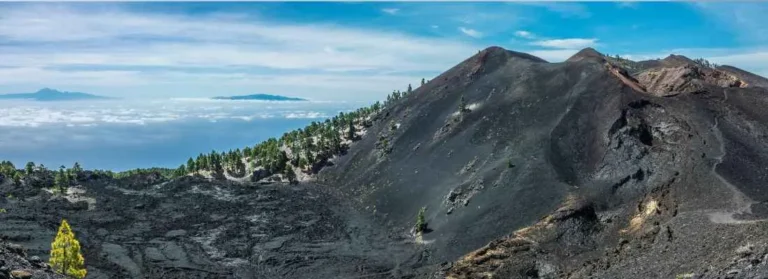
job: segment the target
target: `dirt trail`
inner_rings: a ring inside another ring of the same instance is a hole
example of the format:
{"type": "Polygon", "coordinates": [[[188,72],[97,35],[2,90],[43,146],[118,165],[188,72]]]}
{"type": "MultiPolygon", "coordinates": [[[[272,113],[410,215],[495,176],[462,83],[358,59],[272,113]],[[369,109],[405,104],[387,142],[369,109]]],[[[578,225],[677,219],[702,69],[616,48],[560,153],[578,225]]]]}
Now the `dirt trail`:
{"type": "MultiPolygon", "coordinates": [[[[712,129],[720,145],[720,153],[716,158],[717,162],[712,166],[712,172],[715,176],[720,181],[733,193],[732,202],[735,209],[729,210],[724,210],[712,212],[708,214],[710,221],[720,224],[742,224],[758,222],[763,220],[751,220],[739,218],[738,216],[748,216],[752,214],[751,206],[757,202],[747,196],[734,185],[729,182],[716,171],[717,166],[721,164],[726,154],[725,143],[721,132],[718,127],[719,123],[718,118],[715,118],[715,123],[712,129]]],[[[727,93],[725,96],[725,100],[727,100],[727,93]]]]}

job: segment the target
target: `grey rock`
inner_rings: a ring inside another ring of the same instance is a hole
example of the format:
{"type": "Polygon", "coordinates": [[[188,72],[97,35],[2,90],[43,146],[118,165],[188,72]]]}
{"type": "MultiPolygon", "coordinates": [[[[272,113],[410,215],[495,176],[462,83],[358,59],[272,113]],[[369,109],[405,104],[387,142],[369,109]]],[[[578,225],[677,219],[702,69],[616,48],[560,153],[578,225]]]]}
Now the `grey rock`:
{"type": "Polygon", "coordinates": [[[121,246],[116,244],[110,243],[104,243],[101,247],[101,253],[107,260],[120,267],[128,273],[133,278],[142,278],[141,274],[141,270],[137,264],[130,258],[128,254],[128,250],[121,246]]]}
{"type": "Polygon", "coordinates": [[[147,247],[144,251],[144,255],[147,260],[155,262],[161,262],[167,260],[167,259],[162,253],[160,250],[154,247],[147,247]]]}
{"type": "Polygon", "coordinates": [[[179,229],[180,230],[173,230],[166,233],[165,236],[167,238],[176,238],[182,236],[184,236],[188,233],[186,232],[188,231],[179,229]]]}

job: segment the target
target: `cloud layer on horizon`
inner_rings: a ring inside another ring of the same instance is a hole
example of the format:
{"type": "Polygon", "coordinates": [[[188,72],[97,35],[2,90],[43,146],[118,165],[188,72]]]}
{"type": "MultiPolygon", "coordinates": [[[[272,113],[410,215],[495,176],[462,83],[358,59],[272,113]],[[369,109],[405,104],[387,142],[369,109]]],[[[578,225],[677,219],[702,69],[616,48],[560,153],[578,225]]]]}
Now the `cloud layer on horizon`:
{"type": "Polygon", "coordinates": [[[341,111],[348,111],[364,105],[363,103],[333,103],[301,102],[301,104],[274,102],[198,100],[173,100],[144,103],[130,102],[114,102],[110,101],[90,103],[68,103],[5,102],[0,107],[0,127],[21,127],[45,129],[50,126],[67,127],[85,127],[117,125],[147,125],[178,121],[207,121],[211,122],[232,120],[241,121],[251,121],[261,119],[315,119],[322,120],[341,111]]]}
{"type": "MultiPolygon", "coordinates": [[[[196,97],[261,93],[283,94],[325,100],[378,100],[394,89],[404,89],[409,83],[416,84],[422,78],[431,78],[487,46],[496,45],[533,54],[552,62],[561,62],[583,47],[595,47],[604,52],[633,57],[655,58],[677,53],[732,65],[764,75],[768,74],[768,37],[749,35],[763,29],[759,11],[768,10],[768,6],[757,3],[733,4],[705,3],[670,5],[664,7],[680,7],[702,15],[737,34],[743,44],[736,47],[683,45],[679,48],[635,49],[614,35],[648,36],[636,27],[644,22],[620,22],[636,34],[624,32],[606,21],[597,25],[610,4],[562,3],[453,3],[437,6],[426,3],[363,3],[356,6],[370,9],[378,18],[355,22],[341,16],[335,20],[303,20],[299,17],[271,17],[261,10],[187,13],[172,9],[156,10],[129,3],[106,3],[71,4],[49,3],[22,4],[0,3],[0,77],[0,93],[28,92],[43,87],[121,97],[196,97]],[[553,28],[536,23],[554,20],[560,24],[579,21],[592,23],[566,28],[553,28]],[[381,26],[358,24],[374,21],[388,23],[381,26]]],[[[636,3],[628,7],[620,3],[614,6],[622,12],[638,12],[651,3],[636,3]]],[[[649,38],[670,36],[659,33],[649,38]]]]}

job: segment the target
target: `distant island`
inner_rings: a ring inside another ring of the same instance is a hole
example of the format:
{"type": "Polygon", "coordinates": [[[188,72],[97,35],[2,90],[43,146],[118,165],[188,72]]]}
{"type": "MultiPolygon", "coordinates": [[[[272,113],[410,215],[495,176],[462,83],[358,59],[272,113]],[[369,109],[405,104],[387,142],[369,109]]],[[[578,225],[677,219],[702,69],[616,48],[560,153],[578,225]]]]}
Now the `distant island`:
{"type": "Polygon", "coordinates": [[[0,95],[0,99],[23,99],[39,101],[60,101],[83,100],[104,100],[115,99],[108,97],[95,95],[86,93],[76,92],[70,92],[60,91],[53,89],[48,88],[44,88],[32,93],[1,94],[0,95]]]}
{"type": "Polygon", "coordinates": [[[262,94],[253,94],[251,95],[227,96],[214,97],[211,99],[220,100],[252,100],[273,101],[307,101],[306,99],[276,95],[262,94]]]}

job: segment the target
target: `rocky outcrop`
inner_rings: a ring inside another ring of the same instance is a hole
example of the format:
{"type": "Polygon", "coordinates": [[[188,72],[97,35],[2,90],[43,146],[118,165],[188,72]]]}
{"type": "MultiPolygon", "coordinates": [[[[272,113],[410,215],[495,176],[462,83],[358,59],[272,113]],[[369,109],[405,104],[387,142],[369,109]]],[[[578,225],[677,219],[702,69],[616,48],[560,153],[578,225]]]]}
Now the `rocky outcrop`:
{"type": "Polygon", "coordinates": [[[593,206],[581,198],[569,197],[562,207],[532,226],[518,230],[513,235],[494,241],[482,248],[472,252],[460,259],[456,263],[444,267],[440,276],[453,279],[460,278],[487,278],[491,277],[508,278],[557,278],[562,271],[559,263],[567,260],[560,258],[562,255],[553,254],[549,246],[558,241],[561,249],[587,250],[594,249],[595,245],[592,235],[601,228],[593,206]]]}
{"type": "Polygon", "coordinates": [[[743,88],[748,84],[735,76],[722,71],[705,68],[692,64],[686,64],[681,66],[651,69],[640,73],[637,78],[640,84],[649,92],[657,96],[668,96],[686,93],[695,93],[704,91],[707,86],[714,86],[726,88],[732,87],[743,88]]]}
{"type": "Polygon", "coordinates": [[[47,263],[41,260],[41,258],[37,256],[29,256],[25,248],[21,245],[9,243],[4,241],[0,241],[0,279],[19,278],[60,279],[59,278],[63,279],[67,277],[55,273],[47,263]]]}

